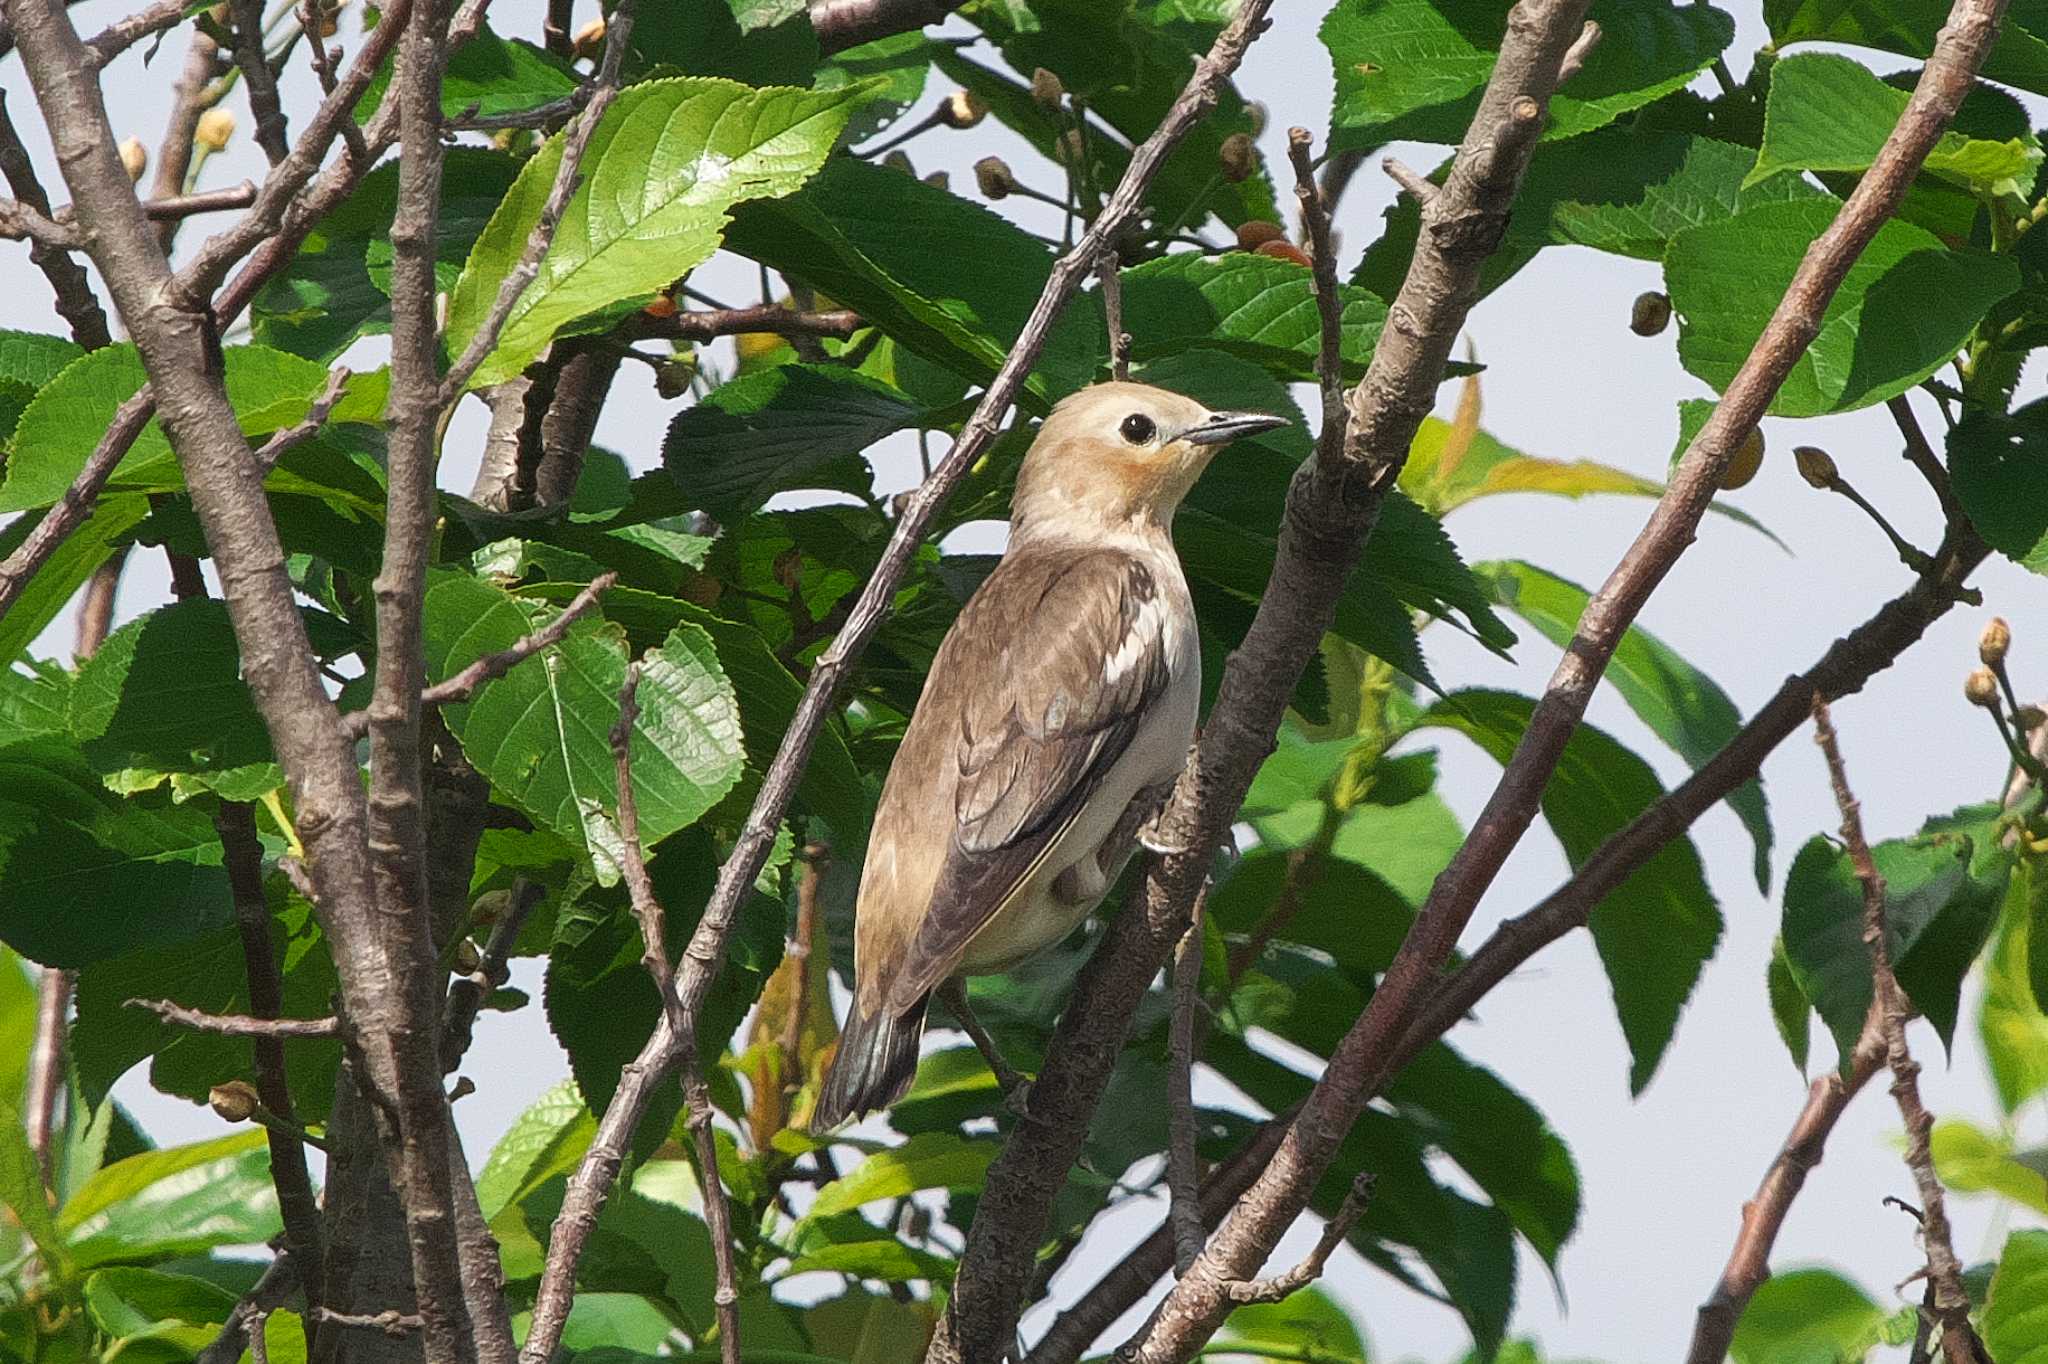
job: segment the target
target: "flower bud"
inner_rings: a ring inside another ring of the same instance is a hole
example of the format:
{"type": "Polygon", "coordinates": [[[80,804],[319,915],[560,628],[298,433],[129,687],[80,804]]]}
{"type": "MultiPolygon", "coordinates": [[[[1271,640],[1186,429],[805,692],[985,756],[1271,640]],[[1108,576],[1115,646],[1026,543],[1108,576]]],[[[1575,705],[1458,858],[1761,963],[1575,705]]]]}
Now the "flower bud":
{"type": "Polygon", "coordinates": [[[1312,268],[1311,258],[1297,246],[1283,238],[1279,238],[1262,242],[1255,250],[1255,254],[1292,262],[1305,268],[1312,268]]]}
{"type": "Polygon", "coordinates": [[[1996,709],[1998,705],[1999,687],[1995,676],[1989,668],[1979,668],[1971,672],[1965,680],[1964,695],[1971,704],[1989,709],[1996,709]]]}
{"type": "Polygon", "coordinates": [[[900,150],[893,150],[886,154],[881,161],[884,166],[915,178],[914,166],[907,154],[900,150]]]}
{"type": "Polygon", "coordinates": [[[599,16],[580,26],[573,35],[571,41],[575,56],[579,58],[595,58],[600,52],[606,39],[607,27],[605,17],[599,16]]]}
{"type": "Polygon", "coordinates": [[[1754,477],[1760,466],[1765,450],[1764,438],[1760,429],[1753,429],[1725,466],[1719,481],[1720,489],[1733,491],[1747,485],[1754,477]]]}
{"type": "Polygon", "coordinates": [[[147,149],[138,138],[132,136],[119,143],[118,153],[123,166],[132,183],[140,181],[147,168],[149,160],[147,149]]]}
{"type": "Polygon", "coordinates": [[[246,1081],[234,1080],[210,1088],[209,1103],[216,1115],[229,1122],[246,1122],[252,1118],[260,1106],[260,1098],[254,1087],[246,1081]]]}
{"type": "Polygon", "coordinates": [[[667,294],[659,294],[641,310],[649,317],[660,319],[674,316],[678,310],[678,306],[674,298],[667,294]]]}
{"type": "Polygon", "coordinates": [[[1254,251],[1267,242],[1285,239],[1285,231],[1280,225],[1269,220],[1252,219],[1242,224],[1236,230],[1237,244],[1242,251],[1254,251]]]}
{"type": "Polygon", "coordinates": [[[948,171],[942,169],[933,172],[923,177],[923,183],[944,190],[950,190],[950,175],[948,171]]]}
{"type": "Polygon", "coordinates": [[[956,89],[948,95],[939,110],[940,121],[949,127],[957,129],[972,128],[982,121],[988,112],[988,105],[982,98],[965,89],[956,89]]]}
{"type": "Polygon", "coordinates": [[[1794,452],[1795,464],[1800,475],[1811,487],[1823,490],[1831,489],[1839,480],[1839,474],[1835,463],[1825,450],[1811,446],[1798,446],[1794,452]]]}
{"type": "Polygon", "coordinates": [[[197,121],[194,134],[194,142],[212,152],[223,152],[231,140],[235,130],[235,119],[232,111],[216,106],[204,112],[197,121]]]}
{"type": "Polygon", "coordinates": [[[1672,305],[1668,296],[1659,291],[1648,291],[1637,296],[1632,305],[1629,327],[1637,336],[1654,337],[1667,330],[1672,314],[1672,305]]]}
{"type": "Polygon", "coordinates": [[[1041,67],[1034,70],[1030,83],[1030,92],[1032,100],[1048,112],[1059,112],[1066,93],[1063,84],[1057,75],[1045,68],[1041,67]]]}
{"type": "Polygon", "coordinates": [[[1016,190],[1017,183],[1011,170],[1005,161],[995,156],[988,156],[977,161],[973,168],[978,188],[983,196],[991,200],[1001,200],[1016,190]]]}
{"type": "Polygon", "coordinates": [[[655,369],[655,385],[658,393],[664,400],[675,401],[687,394],[696,372],[695,364],[674,360],[661,362],[655,369]]]}
{"type": "Polygon", "coordinates": [[[2010,649],[2011,633],[2009,625],[2003,618],[1993,617],[1980,634],[1979,653],[1981,662],[1988,667],[1996,668],[2003,663],[2010,649]]]}
{"type": "Polygon", "coordinates": [[[465,937],[458,940],[452,953],[451,963],[456,973],[462,975],[469,975],[479,970],[482,965],[482,954],[471,939],[465,937]]]}
{"type": "Polygon", "coordinates": [[[1219,147],[1218,160],[1223,178],[1230,183],[1241,183],[1252,175],[1258,164],[1251,136],[1247,133],[1240,132],[1227,137],[1219,147]]]}

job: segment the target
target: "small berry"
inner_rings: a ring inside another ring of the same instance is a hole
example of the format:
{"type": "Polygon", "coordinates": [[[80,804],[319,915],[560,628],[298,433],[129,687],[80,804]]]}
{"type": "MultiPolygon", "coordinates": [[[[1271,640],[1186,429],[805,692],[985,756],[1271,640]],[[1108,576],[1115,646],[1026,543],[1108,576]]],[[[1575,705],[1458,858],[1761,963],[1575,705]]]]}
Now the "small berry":
{"type": "Polygon", "coordinates": [[[1269,220],[1254,219],[1245,222],[1236,229],[1237,244],[1241,250],[1254,251],[1267,242],[1285,239],[1285,231],[1280,225],[1269,220]]]}
{"type": "Polygon", "coordinates": [[[1722,473],[1718,486],[1724,490],[1735,490],[1747,485],[1755,476],[1761,464],[1765,449],[1764,438],[1760,429],[1753,429],[1731,458],[1722,473]]]}
{"type": "Polygon", "coordinates": [[[1046,68],[1041,67],[1034,70],[1030,83],[1031,98],[1040,106],[1049,112],[1058,112],[1066,94],[1063,84],[1058,76],[1046,68]]]}
{"type": "Polygon", "coordinates": [[[229,1122],[245,1122],[252,1118],[260,1106],[260,1098],[254,1087],[246,1081],[234,1080],[210,1088],[209,1103],[216,1115],[229,1122]]]}
{"type": "Polygon", "coordinates": [[[671,317],[677,313],[678,306],[673,296],[662,294],[657,296],[642,308],[647,316],[659,319],[671,317]]]}
{"type": "Polygon", "coordinates": [[[235,130],[235,118],[231,110],[216,107],[208,110],[199,117],[195,126],[194,141],[212,152],[224,151],[231,140],[235,130]]]}
{"type": "Polygon", "coordinates": [[[1800,475],[1810,486],[1822,490],[1831,489],[1839,480],[1839,474],[1835,463],[1827,452],[1815,446],[1798,446],[1794,452],[1795,464],[1800,475]]]}
{"type": "Polygon", "coordinates": [[[983,196],[991,200],[1001,200],[1016,190],[1017,183],[1009,166],[1000,157],[988,156],[977,161],[973,167],[978,188],[983,196]]]}
{"type": "Polygon", "coordinates": [[[1292,262],[1305,268],[1312,268],[1312,262],[1309,256],[1298,247],[1282,238],[1266,241],[1255,248],[1255,254],[1292,262]]]}
{"type": "Polygon", "coordinates": [[[1672,306],[1669,297],[1661,292],[1649,291],[1638,295],[1631,306],[1630,328],[1637,336],[1654,337],[1667,330],[1672,314],[1672,306]]]}
{"type": "Polygon", "coordinates": [[[1989,709],[1996,709],[1998,705],[1999,687],[1995,676],[1989,668],[1979,668],[1971,672],[1966,679],[1964,687],[1965,697],[1971,704],[1989,709]]]}
{"type": "Polygon", "coordinates": [[[607,27],[605,18],[600,16],[585,23],[577,29],[571,40],[575,55],[579,58],[592,58],[598,55],[606,39],[607,27]]]}
{"type": "Polygon", "coordinates": [[[1995,668],[2003,663],[2009,652],[2011,641],[2011,632],[2008,623],[2002,618],[1993,616],[1980,635],[1979,650],[1980,660],[1986,666],[1995,668]]]}
{"type": "Polygon", "coordinates": [[[1219,149],[1218,160],[1224,179],[1232,183],[1240,183],[1249,178],[1257,168],[1257,158],[1250,134],[1241,132],[1233,134],[1224,140],[1219,149]]]}

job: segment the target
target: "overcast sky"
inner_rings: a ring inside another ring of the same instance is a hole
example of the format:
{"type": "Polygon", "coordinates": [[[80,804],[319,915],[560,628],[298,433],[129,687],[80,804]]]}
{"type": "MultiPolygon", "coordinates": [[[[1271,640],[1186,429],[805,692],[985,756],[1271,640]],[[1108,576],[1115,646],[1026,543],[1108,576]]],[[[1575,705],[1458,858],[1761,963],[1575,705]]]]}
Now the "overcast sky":
{"type": "MultiPolygon", "coordinates": [[[[1572,1149],[1584,1187],[1581,1228],[1562,1254],[1563,1300],[1526,1251],[1515,1325],[1555,1355],[1643,1361],[1677,1358],[1733,1238],[1742,1208],[1805,1093],[1771,1025],[1762,984],[1779,905],[1755,891],[1748,836],[1722,806],[1693,830],[1728,926],[1654,1082],[1639,1100],[1627,1094],[1628,1057],[1597,958],[1583,933],[1550,949],[1504,984],[1451,1040],[1535,1100],[1572,1149]]],[[[1764,423],[1771,451],[1757,480],[1730,499],[1774,528],[1793,552],[1715,517],[1643,614],[1643,623],[1718,680],[1746,713],[1909,580],[1868,519],[1798,480],[1788,456],[1794,443],[1818,443],[1909,538],[1931,547],[1940,521],[1929,491],[1898,457],[1899,437],[1881,407],[1822,421],[1764,423]]],[[[1676,435],[1675,403],[1707,392],[1676,363],[1675,333],[1644,341],[1626,329],[1631,298],[1660,284],[1655,264],[1555,247],[1479,307],[1466,331],[1485,366],[1486,429],[1529,454],[1600,460],[1660,478],[1676,435]]],[[[1995,610],[2014,623],[2016,682],[2036,693],[2048,688],[2048,618],[2041,581],[1996,558],[1977,576],[1987,607],[1957,609],[1899,664],[1835,712],[1872,838],[1911,832],[1926,814],[1996,795],[2004,765],[1990,726],[1960,698],[1980,627],[1995,610]]],[[[1848,1112],[1779,1239],[1777,1266],[1830,1260],[1887,1306],[1903,1301],[1892,1289],[1921,1263],[1908,1221],[1879,1200],[1912,1191],[1897,1154],[1899,1122],[1882,1089],[1872,1086],[1848,1112]]],[[[1609,571],[1645,518],[1648,502],[1496,498],[1457,512],[1448,528],[1469,560],[1521,556],[1590,587],[1609,571]]],[[[485,1020],[468,1069],[480,1088],[456,1109],[472,1158],[567,1067],[537,1007],[485,1020]]],[[[1288,125],[1327,126],[1330,64],[1313,31],[1324,6],[1282,4],[1273,31],[1254,46],[1239,85],[1272,111],[1262,145],[1279,166],[1288,125]]],[[[1343,1251],[1326,1283],[1360,1310],[1377,1358],[1455,1359],[1467,1342],[1456,1315],[1396,1286],[1343,1251]]],[[[1774,895],[1799,844],[1837,822],[1817,752],[1803,731],[1764,766],[1776,837],[1774,895]]],[[[1924,1025],[1913,1031],[1930,1108],[1993,1125],[1997,1111],[1974,1032],[1975,990],[1968,992],[1952,1065],[1924,1025]]],[[[1444,683],[1540,690],[1557,656],[1528,630],[1510,667],[1448,630],[1425,636],[1444,683]]],[[[1540,821],[1507,865],[1464,938],[1467,949],[1562,880],[1565,862],[1540,821]]],[[[183,47],[174,39],[145,70],[133,53],[108,85],[115,128],[155,145],[183,47]]],[[[668,414],[639,367],[629,365],[597,436],[640,469],[653,466],[668,414]]],[[[153,1094],[139,1069],[117,1091],[162,1142],[219,1134],[211,1113],[153,1094]]],[[[1456,737],[1436,732],[1446,798],[1469,822],[1496,780],[1498,766],[1456,737]]],[[[910,146],[920,172],[945,165],[964,186],[972,160],[992,150],[1030,159],[992,120],[974,133],[927,136],[910,146]]],[[[43,282],[19,246],[0,253],[11,327],[61,331],[43,282]]],[[[1393,186],[1371,171],[1360,175],[1339,216],[1347,263],[1376,235],[1393,186]]],[[[1158,1219],[1149,1208],[1098,1232],[1060,1279],[1074,1294],[1158,1219]]],[[[1669,786],[1686,770],[1605,690],[1589,716],[1651,760],[1669,786]]],[[[1983,1200],[1956,1199],[1957,1249],[1968,1262],[1995,1252],[2002,1234],[1983,1200]]],[[[0,66],[0,82],[51,186],[59,184],[17,59],[0,66]]],[[[445,486],[467,490],[483,422],[471,402],[449,433],[445,486]]],[[[122,585],[121,620],[165,600],[160,556],[139,554],[122,585]]],[[[239,93],[237,144],[207,167],[207,187],[261,172],[239,93]]],[[[1739,76],[1764,37],[1758,0],[1722,0],[1740,26],[1728,59],[1739,76]]],[[[696,277],[710,292],[744,303],[754,291],[752,266],[722,258],[696,277]]],[[[87,33],[130,6],[88,0],[71,11],[87,33]]],[[[498,5],[494,18],[530,37],[537,5],[498,5]]],[[[69,657],[70,619],[52,626],[39,651],[69,657]]],[[[911,465],[897,452],[880,461],[882,482],[901,487],[911,465]]],[[[286,95],[306,109],[311,82],[295,68],[286,95]]],[[[2037,1104],[2021,1122],[2030,1140],[2048,1138],[2037,1104]]],[[[1297,1256],[1313,1235],[1299,1229],[1279,1258],[1297,1256]]],[[[1396,149],[1420,167],[1438,154],[1396,149]]],[[[1816,1028],[1816,1065],[1831,1052],[1816,1028]]]]}

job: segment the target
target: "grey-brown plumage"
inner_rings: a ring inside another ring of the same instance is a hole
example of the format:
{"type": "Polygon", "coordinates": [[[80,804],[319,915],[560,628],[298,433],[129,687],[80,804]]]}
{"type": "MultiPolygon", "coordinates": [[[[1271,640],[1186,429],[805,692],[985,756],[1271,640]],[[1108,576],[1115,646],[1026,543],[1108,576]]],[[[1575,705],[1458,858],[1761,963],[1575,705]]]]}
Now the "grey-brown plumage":
{"type": "Polygon", "coordinates": [[[821,1129],[892,1102],[909,1086],[929,996],[951,977],[1005,971],[1065,936],[1100,900],[1132,854],[1141,818],[1178,774],[1192,736],[1198,699],[1199,651],[1192,605],[1169,535],[1173,511],[1218,446],[1236,436],[1280,424],[1263,414],[1213,413],[1190,399],[1137,384],[1102,384],[1067,399],[1047,419],[1020,469],[1008,552],[963,610],[940,648],[884,787],[858,892],[855,997],[813,1121],[821,1129]]]}

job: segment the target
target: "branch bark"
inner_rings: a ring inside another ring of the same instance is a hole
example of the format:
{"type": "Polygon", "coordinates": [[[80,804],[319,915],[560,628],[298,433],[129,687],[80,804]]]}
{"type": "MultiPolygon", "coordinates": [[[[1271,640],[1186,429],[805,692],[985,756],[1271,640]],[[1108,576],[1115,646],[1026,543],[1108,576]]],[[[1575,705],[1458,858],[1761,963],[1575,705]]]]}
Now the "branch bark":
{"type": "Polygon", "coordinates": [[[809,17],[822,52],[826,55],[944,20],[958,5],[960,0],[810,0],[809,17]]]}
{"type": "Polygon", "coordinates": [[[1888,936],[1885,881],[1877,868],[1862,825],[1859,803],[1851,792],[1838,739],[1825,701],[1816,695],[1812,702],[1816,742],[1823,752],[1841,819],[1841,834],[1864,899],[1863,937],[1870,954],[1873,980],[1872,1011],[1883,1039],[1884,1059],[1893,1076],[1891,1090],[1905,1126],[1907,1141],[1905,1160],[1914,1176],[1921,1200],[1920,1225],[1931,1289],[1930,1309],[1941,1329],[1941,1345],[1948,1364],[1991,1364],[1969,1319],[1969,1297],[1963,1285],[1945,1207],[1945,1191],[1934,1171],[1930,1145],[1934,1119],[1922,1101],[1916,1081],[1921,1068],[1911,1055],[1904,1029],[1913,1009],[1893,971],[1888,936]]]}
{"type": "MultiPolygon", "coordinates": [[[[1168,1296],[1154,1320],[1128,1348],[1140,1364],[1185,1360],[1228,1311],[1227,1284],[1255,1272],[1301,1209],[1363,1105],[1386,1082],[1396,1044],[1423,1006],[1478,900],[1533,818],[1541,795],[1618,641],[1647,598],[1689,543],[1729,459],[1818,331],[1825,308],[1856,258],[1895,208],[1960,102],[1995,37],[2004,0],[1958,0],[1896,128],[1829,228],[1810,247],[1787,293],[1629,552],[1592,599],[1506,771],[1463,845],[1438,880],[1365,1011],[1341,1041],[1278,1152],[1194,1269],[1168,1296]]],[[[1378,387],[1372,370],[1353,395],[1353,440],[1374,449],[1375,411],[1389,418],[1415,411],[1416,393],[1378,387]]],[[[1456,194],[1468,155],[1463,150],[1442,193],[1424,211],[1425,237],[1435,213],[1456,194]]],[[[1388,336],[1405,335],[1396,302],[1388,336]]],[[[1505,45],[1488,98],[1509,64],[1505,45]]],[[[1408,281],[1414,285],[1424,252],[1420,247],[1408,281]]],[[[1542,72],[1555,73],[1559,50],[1542,72]]],[[[1567,34],[1576,38],[1577,7],[1567,34]]],[[[1452,337],[1437,338],[1446,354],[1452,337]]]]}
{"type": "MultiPolygon", "coordinates": [[[[1053,322],[1092,270],[1102,248],[1135,217],[1147,188],[1172,150],[1208,110],[1264,20],[1272,0],[1248,0],[1205,57],[1159,128],[1134,153],[1125,176],[1086,235],[1057,261],[1025,327],[951,449],[902,507],[897,524],[872,576],[840,630],[812,670],[805,692],[681,962],[679,991],[687,1013],[699,1012],[716,975],[737,910],[754,884],[810,752],[856,659],[872,638],[938,508],[992,441],[1043,347],[1053,322]]],[[[655,1088],[674,1072],[682,1057],[681,1039],[664,1019],[623,1075],[586,1156],[570,1179],[536,1300],[536,1325],[521,1353],[523,1364],[544,1364],[559,1341],[559,1327],[541,1330],[539,1304],[568,1298],[584,1246],[623,1162],[624,1152],[655,1088]]]]}

